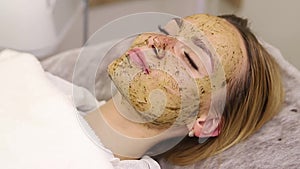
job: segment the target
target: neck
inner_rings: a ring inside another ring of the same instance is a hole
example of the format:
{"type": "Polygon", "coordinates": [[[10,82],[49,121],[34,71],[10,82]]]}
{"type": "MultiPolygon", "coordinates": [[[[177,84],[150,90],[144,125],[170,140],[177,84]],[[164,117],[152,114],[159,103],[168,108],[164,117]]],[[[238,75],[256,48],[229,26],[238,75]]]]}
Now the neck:
{"type": "Polygon", "coordinates": [[[183,127],[167,129],[167,130],[152,129],[138,122],[129,119],[124,117],[120,111],[115,106],[114,101],[118,99],[111,99],[105,104],[100,107],[96,110],[87,114],[84,118],[89,124],[104,145],[113,152],[115,156],[119,157],[121,160],[126,159],[137,159],[141,157],[152,147],[162,141],[169,138],[175,137],[182,136],[187,132],[187,128],[183,127]]]}

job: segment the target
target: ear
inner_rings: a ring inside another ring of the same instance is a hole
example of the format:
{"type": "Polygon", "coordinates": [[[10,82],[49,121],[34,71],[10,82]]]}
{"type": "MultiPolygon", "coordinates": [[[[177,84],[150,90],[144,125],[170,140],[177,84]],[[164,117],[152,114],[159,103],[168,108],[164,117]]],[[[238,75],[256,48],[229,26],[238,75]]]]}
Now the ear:
{"type": "Polygon", "coordinates": [[[200,117],[195,121],[193,126],[189,134],[189,136],[195,136],[201,138],[214,137],[219,135],[220,131],[220,123],[221,119],[218,117],[210,118],[206,118],[200,117]]]}

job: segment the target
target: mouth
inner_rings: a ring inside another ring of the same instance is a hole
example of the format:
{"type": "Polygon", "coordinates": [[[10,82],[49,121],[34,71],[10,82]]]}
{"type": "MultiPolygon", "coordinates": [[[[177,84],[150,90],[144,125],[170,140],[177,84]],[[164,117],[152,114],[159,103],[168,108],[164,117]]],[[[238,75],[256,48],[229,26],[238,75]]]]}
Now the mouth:
{"type": "Polygon", "coordinates": [[[143,70],[141,71],[143,71],[147,74],[151,73],[150,72],[150,69],[145,57],[145,56],[141,50],[142,49],[136,48],[134,48],[130,50],[129,49],[128,54],[129,60],[135,64],[143,70]]]}

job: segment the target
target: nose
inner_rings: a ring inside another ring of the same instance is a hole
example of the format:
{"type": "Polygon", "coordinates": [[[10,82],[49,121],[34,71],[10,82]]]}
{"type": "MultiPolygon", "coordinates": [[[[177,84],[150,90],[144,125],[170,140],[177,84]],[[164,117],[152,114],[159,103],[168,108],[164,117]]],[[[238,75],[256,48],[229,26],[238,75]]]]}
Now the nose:
{"type": "Polygon", "coordinates": [[[153,49],[154,52],[159,59],[162,59],[166,54],[166,52],[169,52],[174,53],[174,47],[172,47],[175,43],[173,38],[169,37],[161,36],[154,36],[156,37],[151,37],[148,41],[148,47],[153,49]]]}

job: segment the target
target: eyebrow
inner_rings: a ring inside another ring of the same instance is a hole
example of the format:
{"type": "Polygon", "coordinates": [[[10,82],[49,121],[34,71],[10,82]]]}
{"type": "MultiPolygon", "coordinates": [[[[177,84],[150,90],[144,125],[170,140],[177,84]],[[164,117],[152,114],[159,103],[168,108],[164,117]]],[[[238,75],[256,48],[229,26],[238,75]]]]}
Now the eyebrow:
{"type": "Polygon", "coordinates": [[[197,37],[194,36],[191,38],[193,43],[200,48],[210,57],[211,61],[212,68],[214,67],[213,56],[211,52],[203,41],[197,37]]]}
{"type": "MultiPolygon", "coordinates": [[[[174,20],[179,28],[180,30],[183,24],[183,20],[180,18],[174,18],[171,20],[174,20]]],[[[161,25],[158,25],[158,27],[159,31],[167,35],[170,35],[170,33],[163,28],[162,29],[161,25]]]]}
{"type": "Polygon", "coordinates": [[[200,48],[207,54],[212,58],[212,54],[208,48],[207,47],[205,43],[200,39],[194,36],[192,38],[192,42],[197,46],[200,48]]]}
{"type": "Polygon", "coordinates": [[[183,24],[183,20],[180,18],[173,18],[173,21],[174,19],[176,23],[180,29],[181,29],[181,28],[183,24]]]}
{"type": "Polygon", "coordinates": [[[158,27],[159,31],[167,35],[170,35],[165,29],[160,26],[162,25],[158,25],[158,27]]]}

